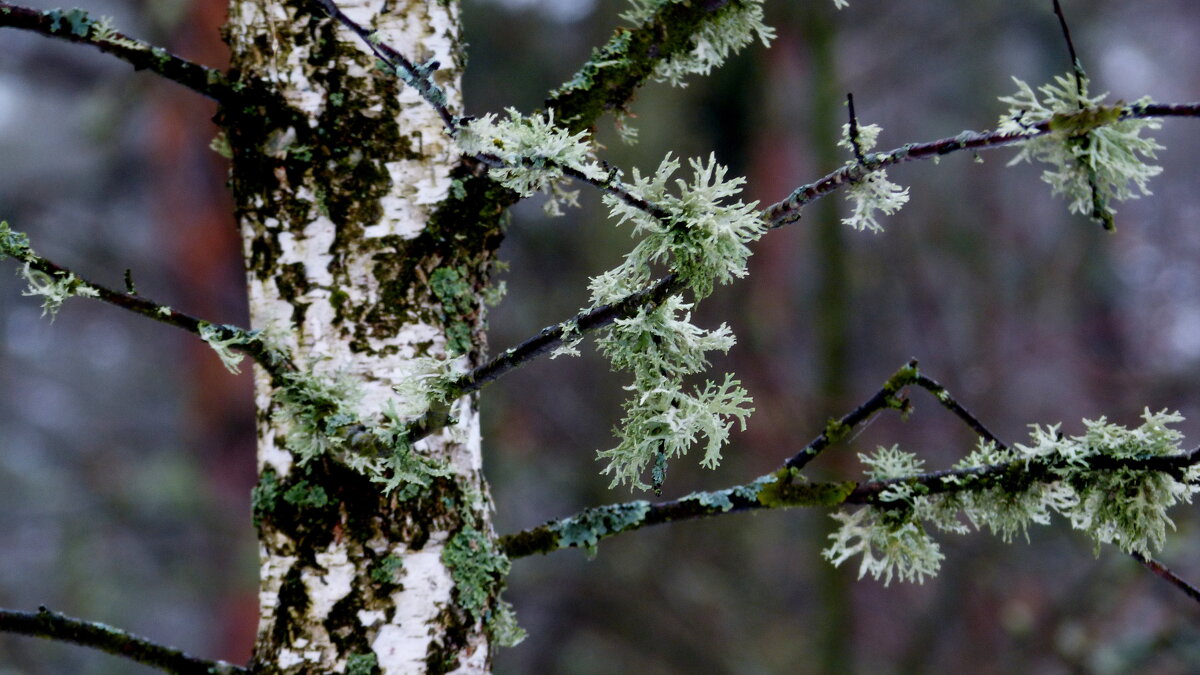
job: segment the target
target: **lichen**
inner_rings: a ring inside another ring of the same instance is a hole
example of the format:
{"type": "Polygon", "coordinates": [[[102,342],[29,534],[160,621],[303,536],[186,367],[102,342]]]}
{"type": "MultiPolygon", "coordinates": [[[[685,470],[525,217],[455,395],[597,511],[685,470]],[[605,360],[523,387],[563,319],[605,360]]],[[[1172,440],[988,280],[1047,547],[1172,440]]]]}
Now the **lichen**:
{"type": "Polygon", "coordinates": [[[582,547],[591,555],[595,554],[599,540],[609,535],[618,533],[640,523],[645,517],[650,508],[650,502],[640,500],[633,502],[590,508],[573,517],[555,523],[552,528],[557,536],[560,547],[582,547]]]}
{"type": "Polygon", "coordinates": [[[454,535],[443,550],[442,559],[449,569],[454,580],[457,603],[470,614],[475,621],[482,621],[494,639],[500,644],[507,646],[516,645],[524,636],[524,632],[517,626],[511,605],[500,600],[499,596],[504,586],[504,580],[511,567],[509,559],[496,548],[494,540],[471,526],[465,526],[454,535]]]}
{"type": "Polygon", "coordinates": [[[936,494],[914,479],[923,469],[922,461],[894,446],[859,457],[868,466],[867,475],[872,481],[891,481],[875,503],[852,512],[832,514],[840,524],[823,555],[836,565],[861,554],[860,577],[868,573],[888,583],[894,577],[917,582],[936,573],[943,557],[936,541],[926,532],[926,524],[945,532],[963,534],[969,531],[961,515],[977,530],[986,527],[1006,541],[1027,532],[1029,524],[1048,524],[1056,512],[1093,540],[1098,554],[1100,545],[1110,543],[1128,553],[1149,556],[1164,545],[1167,530],[1175,526],[1166,511],[1200,491],[1200,467],[1171,471],[1136,466],[1136,461],[1179,454],[1182,435],[1170,426],[1183,420],[1177,413],[1143,411],[1144,424],[1132,430],[1100,420],[1084,420],[1085,434],[1066,438],[1056,425],[1032,428],[1030,443],[1003,448],[985,441],[954,467],[960,473],[944,481],[958,490],[936,494]]]}
{"type": "MultiPolygon", "coordinates": [[[[1026,83],[1014,77],[1019,92],[999,99],[1010,107],[1000,119],[999,132],[1028,135],[1038,124],[1046,123],[1051,132],[1024,141],[1010,165],[1023,161],[1038,161],[1052,165],[1041,174],[1055,195],[1064,195],[1070,200],[1069,211],[1086,215],[1112,230],[1114,210],[1109,206],[1110,200],[1127,200],[1150,194],[1147,181],[1161,172],[1161,167],[1146,163],[1164,148],[1152,139],[1140,137],[1143,130],[1155,130],[1161,127],[1160,120],[1128,118],[1124,116],[1128,109],[1120,103],[1113,106],[1101,105],[1108,93],[1093,97],[1088,94],[1089,80],[1081,72],[1057,76],[1053,82],[1040,86],[1041,97],[1026,83]]],[[[1149,97],[1134,102],[1134,107],[1150,103],[1149,97]]]]}

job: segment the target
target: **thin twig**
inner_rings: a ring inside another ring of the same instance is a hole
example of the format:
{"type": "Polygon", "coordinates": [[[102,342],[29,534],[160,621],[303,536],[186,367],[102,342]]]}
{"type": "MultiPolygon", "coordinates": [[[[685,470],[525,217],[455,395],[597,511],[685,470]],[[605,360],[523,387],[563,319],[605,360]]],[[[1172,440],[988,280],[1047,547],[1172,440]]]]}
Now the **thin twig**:
{"type": "Polygon", "coordinates": [[[847,93],[847,101],[849,120],[849,136],[854,156],[857,162],[861,164],[865,162],[859,138],[859,128],[854,106],[853,93],[847,93]]]}
{"type": "Polygon", "coordinates": [[[1164,565],[1153,559],[1142,555],[1136,552],[1133,552],[1129,555],[1136,560],[1157,576],[1165,580],[1173,585],[1194,601],[1200,603],[1200,589],[1198,589],[1181,578],[1164,565]]]}
{"type": "Polygon", "coordinates": [[[369,47],[376,57],[392,68],[393,72],[407,76],[401,78],[408,84],[416,89],[421,96],[439,115],[449,133],[453,136],[458,130],[458,122],[446,105],[444,93],[432,79],[432,73],[438,68],[435,62],[418,67],[401,53],[375,37],[373,33],[351,19],[331,0],[309,0],[322,8],[332,18],[343,24],[353,32],[369,47]]]}
{"type": "Polygon", "coordinates": [[[180,650],[164,646],[105,624],[77,619],[41,607],[36,613],[0,609],[0,631],[72,643],[98,650],[179,675],[230,675],[250,672],[245,668],[222,661],[196,658],[180,650]]]}
{"type": "MultiPolygon", "coordinates": [[[[1063,36],[1068,49],[1072,65],[1072,69],[1076,79],[1077,89],[1082,98],[1083,82],[1086,76],[1085,72],[1079,59],[1072,39],[1067,21],[1061,7],[1059,0],[1053,0],[1053,9],[1058,19],[1063,36]]],[[[1081,101],[1079,106],[1083,107],[1083,102],[1081,101]]]]}
{"type": "Polygon", "coordinates": [[[199,335],[201,324],[210,323],[216,331],[216,338],[222,340],[236,340],[229,345],[231,349],[247,354],[269,373],[275,375],[287,370],[294,370],[294,366],[286,360],[280,361],[277,354],[266,349],[260,340],[236,341],[249,335],[252,331],[232,326],[208,322],[200,318],[153,301],[139,294],[119,291],[83,278],[68,269],[30,251],[24,260],[32,270],[39,271],[53,278],[61,279],[71,275],[97,292],[95,298],[147,318],[199,335]]]}
{"type": "Polygon", "coordinates": [[[919,374],[917,360],[913,359],[894,373],[874,395],[838,420],[830,420],[823,431],[800,451],[786,461],[783,466],[798,470],[803,468],[831,444],[845,437],[854,427],[867,420],[878,411],[886,409],[908,410],[908,400],[898,395],[903,388],[917,382],[919,374]]]}
{"type": "Polygon", "coordinates": [[[992,443],[999,449],[1005,449],[1009,447],[997,437],[972,414],[955,399],[946,388],[936,381],[922,374],[918,374],[914,383],[933,394],[940,404],[961,420],[984,440],[992,443]]]}
{"type": "Polygon", "coordinates": [[[0,1],[0,28],[7,27],[34,32],[45,36],[93,46],[130,64],[137,70],[145,69],[228,106],[237,99],[238,95],[222,71],[192,62],[175,55],[162,48],[129,37],[108,27],[106,22],[96,20],[80,9],[62,10],[58,9],[42,11],[0,1]]]}

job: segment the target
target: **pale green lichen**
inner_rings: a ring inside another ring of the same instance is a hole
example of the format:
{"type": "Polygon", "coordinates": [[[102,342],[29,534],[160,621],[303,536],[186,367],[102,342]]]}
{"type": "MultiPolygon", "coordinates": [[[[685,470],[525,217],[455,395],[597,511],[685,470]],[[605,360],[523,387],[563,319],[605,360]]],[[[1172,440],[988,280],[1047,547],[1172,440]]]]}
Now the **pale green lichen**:
{"type": "Polygon", "coordinates": [[[1183,420],[1177,413],[1143,411],[1143,425],[1131,429],[1100,420],[1084,420],[1085,434],[1065,438],[1056,426],[1032,428],[1030,443],[1002,449],[984,442],[954,467],[962,473],[946,481],[961,490],[932,495],[912,478],[923,469],[919,459],[894,447],[862,457],[873,480],[898,480],[880,494],[880,504],[833,515],[841,524],[823,555],[836,565],[861,554],[860,577],[868,573],[887,582],[894,577],[920,581],[936,572],[943,557],[936,543],[925,530],[926,522],[943,531],[962,534],[969,530],[960,517],[964,516],[977,530],[986,527],[1009,542],[1017,533],[1026,534],[1029,524],[1048,524],[1053,513],[1058,513],[1094,541],[1096,549],[1108,542],[1126,552],[1149,556],[1164,545],[1167,531],[1175,526],[1166,511],[1181,502],[1189,503],[1200,488],[1200,467],[1195,466],[1176,472],[1136,467],[1131,462],[1179,454],[1182,435],[1170,426],[1183,420]],[[984,482],[979,471],[991,466],[993,477],[984,482]],[[996,467],[1008,469],[996,475],[996,467]]]}
{"type": "MultiPolygon", "coordinates": [[[[1000,119],[998,130],[1005,133],[1028,134],[1040,123],[1047,123],[1051,132],[1022,142],[1018,155],[1008,164],[1034,160],[1052,165],[1041,174],[1055,195],[1066,195],[1070,212],[1084,214],[1111,229],[1114,210],[1107,205],[1110,200],[1127,200],[1151,193],[1147,186],[1149,179],[1161,173],[1161,167],[1147,164],[1163,146],[1152,139],[1139,136],[1143,130],[1155,130],[1161,127],[1160,120],[1125,117],[1128,108],[1120,102],[1112,106],[1101,105],[1108,93],[1093,97],[1088,95],[1088,80],[1082,74],[1057,75],[1053,82],[1040,86],[1041,97],[1026,83],[1014,77],[1019,92],[999,99],[1010,108],[1000,119]]],[[[1134,106],[1150,103],[1149,98],[1142,98],[1134,106]]]]}
{"type": "Polygon", "coordinates": [[[711,492],[700,492],[692,493],[682,498],[681,501],[695,501],[707,509],[711,509],[716,508],[723,512],[727,512],[733,508],[733,503],[730,498],[734,494],[732,490],[723,490],[711,492]]]}
{"type": "MultiPolygon", "coordinates": [[[[853,211],[849,217],[842,219],[843,223],[859,230],[868,230],[882,233],[883,229],[876,219],[876,212],[880,211],[887,215],[894,215],[909,199],[907,188],[902,188],[888,180],[886,169],[878,169],[868,173],[864,176],[851,184],[845,198],[853,204],[853,211]]],[[[857,127],[857,152],[867,152],[875,146],[881,129],[878,125],[868,124],[857,127]]],[[[837,145],[855,151],[854,139],[850,139],[850,124],[844,124],[842,138],[837,145]]],[[[847,163],[847,166],[855,166],[857,161],[847,163]]]]}
{"type": "Polygon", "coordinates": [[[245,331],[234,326],[226,325],[216,325],[202,320],[198,325],[198,336],[211,347],[228,371],[234,374],[240,373],[240,364],[244,358],[244,354],[233,349],[236,346],[249,344],[259,339],[256,331],[245,331]]]}
{"type": "Polygon", "coordinates": [[[374,653],[358,653],[350,655],[347,659],[346,668],[346,675],[370,675],[377,672],[378,667],[377,658],[374,653]]]}
{"type": "Polygon", "coordinates": [[[446,401],[449,395],[445,388],[455,372],[452,362],[422,357],[411,362],[412,376],[400,380],[405,384],[398,388],[399,398],[388,400],[376,421],[364,421],[358,411],[362,394],[361,388],[349,377],[336,374],[320,376],[310,372],[292,371],[279,374],[281,381],[273,395],[278,405],[273,414],[274,421],[283,428],[285,445],[303,464],[331,453],[352,469],[381,484],[385,493],[390,494],[401,488],[426,487],[436,478],[450,475],[450,470],[442,463],[420,454],[407,439],[407,423],[428,409],[431,403],[446,401]]]}
{"type": "Polygon", "coordinates": [[[576,321],[565,322],[561,335],[561,343],[551,353],[550,358],[554,359],[560,356],[580,356],[578,345],[582,342],[583,338],[576,321]]]}
{"type": "MultiPolygon", "coordinates": [[[[774,30],[763,23],[762,0],[744,0],[725,11],[717,14],[713,20],[702,22],[692,38],[694,47],[689,52],[673,56],[658,63],[653,72],[654,81],[667,82],[675,86],[685,86],[685,77],[694,74],[706,75],[725,61],[729,55],[737,53],[745,46],[757,40],[767,47],[775,36],[774,30]]],[[[670,3],[682,3],[688,0],[631,0],[632,8],[621,14],[622,19],[638,26],[647,21],[663,6],[670,3]]]]}
{"type": "Polygon", "coordinates": [[[634,317],[619,320],[597,343],[616,368],[633,372],[635,382],[625,388],[632,393],[624,405],[626,416],[615,430],[621,441],[616,447],[599,453],[598,458],[608,462],[602,473],[613,475],[612,486],[628,483],[643,490],[649,487],[640,479],[649,464],[684,455],[701,438],[705,439],[704,467],[716,468],[735,420],[744,430],[746,418],[753,410],[750,399],[738,381],[728,374],[720,385],[711,381],[689,392],[683,389],[683,377],[707,368],[706,351],[715,350],[727,351],[735,340],[725,325],[714,331],[706,331],[690,324],[690,305],[675,296],[656,307],[642,307],[634,317]]]}
{"type": "Polygon", "coordinates": [[[640,501],[590,508],[573,517],[555,523],[552,528],[558,538],[559,547],[581,547],[590,555],[594,555],[599,540],[608,535],[618,533],[640,523],[649,511],[651,504],[646,501],[640,501]]]}
{"type": "Polygon", "coordinates": [[[34,256],[28,237],[25,233],[12,230],[6,221],[0,221],[0,260],[6,257],[11,257],[18,261],[27,262],[31,261],[34,256]]]}
{"type": "MultiPolygon", "coordinates": [[[[615,431],[621,440],[617,447],[599,453],[599,459],[608,461],[604,472],[613,475],[612,486],[628,483],[643,490],[650,487],[639,478],[652,462],[660,478],[668,459],[685,454],[691,445],[703,438],[707,441],[703,464],[714,468],[735,421],[744,427],[751,399],[730,374],[719,384],[711,381],[689,393],[683,389],[683,378],[707,368],[706,351],[727,351],[735,342],[731,331],[723,325],[715,330],[703,330],[690,322],[692,305],[672,296],[658,305],[641,307],[636,315],[615,321],[597,344],[615,368],[632,371],[634,377],[621,426],[615,431]]],[[[593,305],[615,302],[649,285],[654,264],[667,263],[698,300],[710,294],[714,286],[745,275],[750,243],[766,230],[754,203],[727,202],[739,194],[744,178],[726,179],[726,170],[711,157],[707,163],[692,159],[693,181],[675,180],[675,191],[667,188],[680,163],[668,155],[652,176],[643,176],[635,170],[628,188],[635,195],[670,214],[663,220],[611,194],[603,198],[620,224],[629,222],[641,238],[619,267],[591,279],[593,305]]]]}
{"type": "Polygon", "coordinates": [[[18,274],[25,279],[27,286],[22,295],[32,297],[42,297],[43,316],[50,315],[52,322],[65,299],[75,296],[88,297],[98,297],[100,291],[68,271],[62,270],[47,272],[35,268],[34,265],[43,266],[44,261],[39,258],[30,245],[28,237],[22,232],[12,230],[6,221],[0,221],[0,260],[9,257],[24,263],[18,270],[18,274]]]}
{"type": "Polygon", "coordinates": [[[454,581],[458,604],[466,610],[475,621],[482,621],[493,639],[503,646],[514,646],[524,639],[525,633],[516,623],[515,614],[510,604],[499,598],[504,586],[504,580],[511,568],[510,560],[496,547],[494,540],[472,527],[466,526],[453,535],[442,552],[442,559],[449,569],[454,581]]]}
{"type": "Polygon", "coordinates": [[[21,293],[25,296],[42,297],[42,316],[50,315],[52,322],[65,299],[75,296],[86,297],[98,297],[99,291],[71,273],[61,271],[50,274],[32,268],[28,262],[18,271],[27,281],[27,289],[21,293]]]}
{"type": "Polygon", "coordinates": [[[370,575],[373,581],[382,584],[397,584],[404,567],[403,559],[395,555],[389,555],[384,558],[371,570],[370,575]]]}
{"type": "MultiPolygon", "coordinates": [[[[465,124],[456,139],[464,152],[497,157],[504,166],[491,168],[491,177],[526,197],[539,190],[553,193],[567,168],[614,187],[602,198],[619,224],[630,223],[640,240],[617,268],[592,279],[590,284],[593,307],[614,302],[648,286],[655,265],[668,264],[684,286],[699,300],[710,294],[714,286],[745,275],[750,243],[765,233],[766,226],[753,203],[736,202],[745,178],[727,179],[727,169],[714,160],[691,160],[692,180],[673,179],[681,163],[668,154],[653,175],[643,176],[635,170],[630,184],[619,184],[620,171],[606,171],[594,160],[585,133],[571,134],[555,127],[551,115],[524,118],[510,108],[507,121],[491,115],[465,124]]],[[[635,371],[617,448],[599,454],[615,484],[649,487],[638,478],[652,461],[659,479],[665,472],[667,459],[684,454],[692,444],[704,438],[707,444],[702,464],[714,468],[735,421],[744,426],[750,400],[737,381],[727,375],[721,384],[710,382],[689,392],[684,392],[682,378],[707,367],[704,352],[730,349],[734,340],[727,326],[709,332],[690,324],[690,305],[675,297],[613,323],[599,343],[616,368],[635,371]]],[[[555,355],[576,353],[576,341],[569,325],[555,355]]]]}
{"type": "Polygon", "coordinates": [[[645,286],[651,278],[653,263],[667,263],[699,299],[710,294],[715,281],[724,284],[745,276],[750,251],[748,244],[758,239],[767,229],[756,209],[757,202],[728,201],[739,195],[745,182],[743,177],[726,179],[727,169],[710,156],[707,162],[694,158],[688,161],[692,172],[692,181],[673,180],[675,191],[670,190],[672,176],[680,169],[680,162],[668,153],[653,175],[642,176],[636,168],[628,188],[633,194],[667,212],[669,216],[664,220],[614,195],[605,195],[604,201],[619,224],[632,223],[634,236],[642,237],[620,267],[591,281],[593,301],[597,304],[616,301],[645,286]]]}
{"type": "Polygon", "coordinates": [[[464,153],[497,157],[504,165],[490,168],[488,176],[524,197],[528,197],[539,191],[548,195],[546,210],[550,215],[562,215],[560,203],[576,205],[577,192],[566,191],[561,185],[566,178],[565,169],[575,170],[594,180],[603,180],[609,173],[594,159],[592,146],[587,142],[588,132],[570,133],[554,124],[553,110],[544,114],[525,116],[509,107],[507,119],[498,119],[494,113],[468,122],[460,127],[455,137],[458,146],[464,153]]]}

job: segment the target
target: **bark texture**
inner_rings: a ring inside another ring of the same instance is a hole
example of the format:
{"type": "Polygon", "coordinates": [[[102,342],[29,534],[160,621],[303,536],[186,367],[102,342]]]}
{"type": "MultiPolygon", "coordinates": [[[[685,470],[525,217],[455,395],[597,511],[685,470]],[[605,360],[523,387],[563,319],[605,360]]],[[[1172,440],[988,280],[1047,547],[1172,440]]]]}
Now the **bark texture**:
{"type": "MultiPolygon", "coordinates": [[[[248,96],[248,103],[218,115],[233,156],[232,185],[244,240],[253,327],[270,331],[292,351],[298,368],[328,382],[349,383],[362,394],[354,409],[361,421],[377,420],[412,358],[444,356],[452,346],[465,368],[480,357],[482,296],[492,253],[499,240],[499,212],[481,195],[480,180],[465,170],[436,113],[393,75],[382,71],[354,36],[304,0],[233,0],[226,35],[232,54],[232,79],[248,96]]],[[[467,587],[468,571],[497,578],[498,565],[458,569],[448,550],[475,550],[494,538],[489,518],[490,502],[481,473],[479,425],[474,401],[466,398],[452,404],[453,425],[415,444],[420,454],[443,461],[452,471],[422,488],[411,485],[390,494],[331,454],[302,463],[287,438],[289,421],[279,414],[278,381],[256,370],[260,481],[254,497],[261,552],[260,623],[254,660],[256,673],[485,672],[491,663],[486,625],[495,608],[497,584],[467,587]]],[[[453,111],[461,110],[460,79],[462,64],[457,2],[343,0],[338,4],[348,15],[418,63],[434,57],[442,66],[435,76],[453,111]]]]}

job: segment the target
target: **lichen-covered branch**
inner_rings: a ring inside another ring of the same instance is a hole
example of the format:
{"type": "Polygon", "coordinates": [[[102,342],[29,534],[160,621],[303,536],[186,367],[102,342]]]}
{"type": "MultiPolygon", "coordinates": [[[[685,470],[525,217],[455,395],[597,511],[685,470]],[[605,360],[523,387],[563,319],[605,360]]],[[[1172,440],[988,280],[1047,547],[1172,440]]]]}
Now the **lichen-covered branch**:
{"type": "MultiPolygon", "coordinates": [[[[594,549],[599,540],[652,525],[765,509],[804,507],[834,508],[845,505],[869,505],[892,504],[885,495],[896,486],[920,486],[924,495],[950,495],[988,490],[998,487],[1057,480],[1055,470],[1065,468],[1065,463],[1042,463],[1018,460],[1005,463],[919,474],[895,479],[854,482],[808,482],[794,469],[786,467],[748,483],[710,492],[695,493],[680,499],[656,503],[637,501],[587,509],[573,516],[500,538],[500,548],[511,559],[573,547],[594,549]]],[[[1096,472],[1149,471],[1181,476],[1185,470],[1200,463],[1199,448],[1183,454],[1132,459],[1095,458],[1088,469],[1096,472]]]]}
{"type": "Polygon", "coordinates": [[[234,326],[210,323],[200,318],[155,302],[135,292],[128,274],[126,291],[119,291],[83,278],[66,268],[37,254],[31,247],[25,233],[11,230],[7,222],[0,221],[0,261],[9,256],[22,265],[21,272],[29,285],[24,295],[43,297],[43,314],[54,315],[68,297],[88,297],[97,299],[158,322],[173,326],[197,335],[214,347],[227,363],[239,361],[240,357],[228,353],[231,351],[249,355],[269,373],[276,375],[294,368],[286,357],[254,337],[257,333],[234,326]]]}
{"type": "Polygon", "coordinates": [[[79,9],[53,9],[43,11],[0,1],[0,28],[12,28],[34,32],[45,36],[93,46],[130,64],[137,70],[145,69],[221,103],[230,104],[237,98],[237,92],[221,71],[188,61],[161,48],[129,37],[113,29],[107,19],[94,19],[86,11],[79,9]]]}
{"type": "Polygon", "coordinates": [[[746,10],[752,3],[742,0],[707,0],[703,2],[663,2],[632,29],[618,28],[606,44],[594,50],[592,56],[571,79],[552,92],[546,102],[547,108],[555,110],[558,122],[573,133],[590,130],[603,113],[611,111],[623,115],[638,88],[654,77],[661,64],[673,58],[689,54],[696,49],[696,35],[704,25],[718,23],[724,16],[746,10]]]}
{"type": "Polygon", "coordinates": [[[918,362],[914,358],[890,377],[872,397],[838,420],[830,419],[823,431],[804,448],[786,461],[784,467],[800,470],[819,455],[825,448],[843,438],[858,425],[868,419],[875,413],[884,409],[895,409],[905,413],[909,408],[909,402],[899,395],[902,389],[919,381],[918,362]]]}
{"type": "Polygon", "coordinates": [[[0,609],[0,631],[71,643],[98,650],[179,675],[230,675],[250,672],[245,668],[221,661],[196,658],[180,650],[164,646],[105,624],[80,620],[41,607],[36,613],[0,609]]]}
{"type": "MultiPolygon", "coordinates": [[[[773,229],[798,221],[804,206],[839,189],[862,179],[869,173],[894,165],[911,161],[931,159],[964,150],[975,151],[995,149],[1015,144],[1050,133],[1052,121],[1048,120],[1031,125],[1021,132],[992,131],[988,132],[965,131],[957,136],[921,143],[911,143],[886,152],[867,154],[864,162],[840,168],[811,183],[799,187],[786,198],[763,209],[763,216],[773,229]]],[[[1130,105],[1116,120],[1162,117],[1200,117],[1200,102],[1165,104],[1148,102],[1130,105]]]]}

